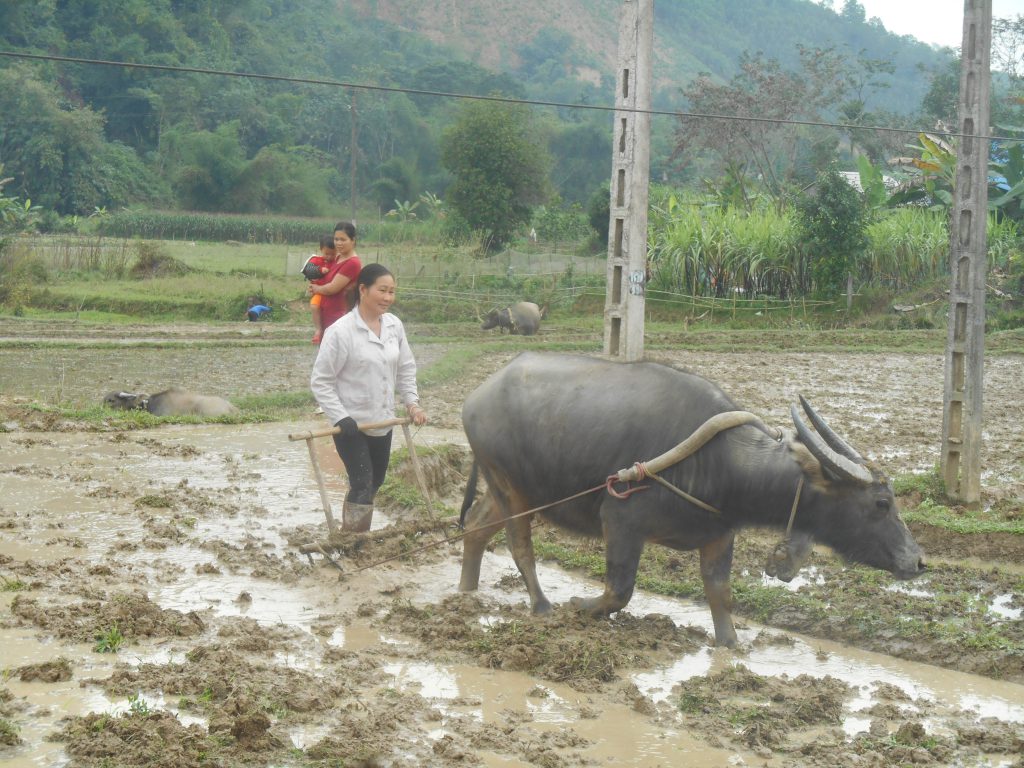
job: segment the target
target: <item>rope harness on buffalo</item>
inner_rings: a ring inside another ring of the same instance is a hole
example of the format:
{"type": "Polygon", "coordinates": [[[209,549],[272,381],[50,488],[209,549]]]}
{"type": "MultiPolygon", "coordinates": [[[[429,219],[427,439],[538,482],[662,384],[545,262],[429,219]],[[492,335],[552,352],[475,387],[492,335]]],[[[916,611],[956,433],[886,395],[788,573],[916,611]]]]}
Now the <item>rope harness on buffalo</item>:
{"type": "MultiPolygon", "coordinates": [[[[658,473],[694,454],[720,432],[746,424],[757,424],[776,440],[782,440],[783,430],[767,428],[755,414],[744,411],[731,411],[718,414],[710,418],[685,440],[666,452],[645,462],[638,461],[631,467],[623,469],[607,477],[604,482],[570,496],[511,515],[488,525],[487,527],[503,525],[512,520],[529,516],[605,489],[612,497],[624,500],[636,492],[649,489],[649,485],[628,486],[631,482],[640,482],[649,478],[698,507],[713,514],[722,515],[720,510],[682,490],[661,477],[658,473]],[[621,491],[615,489],[615,483],[625,482],[628,487],[621,491]]],[[[459,541],[471,532],[463,530],[459,533],[385,559],[354,569],[349,573],[357,573],[445,544],[459,541]]],[[[344,573],[340,566],[322,546],[303,548],[308,557],[312,550],[323,555],[333,566],[344,573]]],[[[319,432],[290,435],[289,440],[305,439],[309,443],[312,438],[332,434],[335,430],[324,430],[319,432]]],[[[802,477],[792,507],[786,534],[788,540],[795,515],[803,482],[802,477]]],[[[327,494],[321,483],[321,497],[327,494]]],[[[329,510],[328,503],[324,497],[325,511],[329,510]]],[[[314,469],[319,469],[313,457],[314,469]]],[[[422,475],[417,472],[418,477],[422,482],[422,475]]],[[[438,523],[431,514],[433,523],[438,523]]],[[[406,420],[394,420],[398,423],[406,420]]]]}

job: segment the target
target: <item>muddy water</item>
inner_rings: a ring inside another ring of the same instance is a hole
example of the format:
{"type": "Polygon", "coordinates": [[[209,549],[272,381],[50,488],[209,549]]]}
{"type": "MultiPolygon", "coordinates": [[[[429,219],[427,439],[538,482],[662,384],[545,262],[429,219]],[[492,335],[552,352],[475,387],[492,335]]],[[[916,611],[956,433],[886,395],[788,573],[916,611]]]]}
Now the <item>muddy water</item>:
{"type": "MultiPolygon", "coordinates": [[[[142,589],[159,608],[199,612],[208,628],[203,637],[136,639],[116,655],[94,653],[91,643],[75,642],[10,620],[0,624],[0,667],[9,670],[63,656],[72,662],[72,679],[50,683],[9,678],[6,684],[18,703],[21,746],[0,750],[11,768],[62,764],[62,746],[47,740],[63,717],[91,712],[120,713],[129,708],[127,699],[106,696],[96,682],[111,674],[116,662],[169,664],[199,642],[211,642],[232,619],[247,618],[290,637],[270,655],[282,670],[329,670],[326,654],[332,649],[376,654],[388,687],[418,694],[442,715],[422,737],[437,742],[445,737],[448,718],[469,718],[484,723],[506,723],[509,711],[522,712],[531,733],[560,733],[569,728],[583,740],[574,748],[579,760],[652,768],[669,765],[781,764],[779,759],[713,746],[669,720],[653,720],[615,696],[587,693],[522,674],[447,661],[441,648],[427,653],[413,641],[376,627],[372,619],[396,594],[417,604],[436,604],[455,591],[461,552],[454,546],[439,559],[421,566],[393,564],[345,577],[326,567],[309,568],[287,540],[297,526],[323,526],[324,517],[305,445],[287,440],[286,433],[321,426],[315,421],[296,425],[176,427],[129,434],[0,433],[0,556],[32,569],[24,591],[0,593],[0,615],[8,617],[15,594],[60,605],[105,589],[142,589]]],[[[651,703],[663,702],[677,683],[740,663],[765,676],[830,676],[849,683],[857,692],[843,714],[843,728],[850,736],[866,729],[882,683],[901,689],[912,701],[907,707],[927,708],[927,727],[938,735],[948,730],[947,719],[962,709],[1013,724],[1024,724],[1024,687],[798,637],[784,643],[762,642],[762,627],[740,626],[742,652],[706,648],[680,657],[664,667],[631,671],[627,677],[651,703]]],[[[712,628],[705,606],[638,593],[628,608],[634,615],[664,614],[678,624],[712,628]]],[[[502,549],[484,558],[481,593],[498,602],[524,602],[523,592],[498,587],[516,569],[502,549]]],[[[550,599],[557,604],[599,587],[576,576],[542,564],[539,576],[550,599]]],[[[340,465],[328,440],[315,443],[336,511],[344,491],[340,465]]],[[[288,738],[300,749],[316,742],[331,728],[331,714],[289,727],[288,738]]],[[[154,689],[138,692],[149,707],[167,709],[186,723],[207,721],[177,708],[177,700],[154,689]]],[[[531,765],[526,759],[482,746],[473,758],[487,766],[531,765]]],[[[459,439],[457,433],[425,428],[415,436],[419,444],[459,439]]],[[[378,512],[375,528],[393,522],[378,512]]]]}
{"type": "Polygon", "coordinates": [[[230,397],[278,391],[300,391],[308,388],[310,368],[315,357],[315,347],[218,345],[206,347],[163,348],[154,345],[129,350],[36,347],[4,350],[0,376],[0,393],[29,393],[43,403],[85,406],[98,404],[106,392],[113,390],[156,392],[171,386],[179,386],[208,394],[230,397]],[[273,371],[273,385],[268,385],[267,371],[273,371]]]}
{"type": "MultiPolygon", "coordinates": [[[[741,353],[657,351],[653,356],[688,368],[721,383],[740,405],[759,414],[770,424],[789,425],[788,405],[802,392],[842,435],[870,458],[880,461],[888,472],[927,472],[939,464],[942,421],[943,361],[941,355],[911,354],[741,353]]],[[[302,346],[227,345],[220,343],[177,348],[141,346],[126,350],[85,348],[13,348],[3,350],[0,368],[0,394],[30,396],[47,403],[97,404],[105,392],[117,388],[153,392],[172,384],[225,397],[306,390],[314,351],[302,346]]],[[[1018,494],[1024,492],[1024,431],[1018,427],[1024,414],[1018,383],[1024,379],[1024,356],[988,357],[985,362],[983,483],[1002,486],[1018,494]]],[[[482,370],[427,394],[425,401],[438,423],[457,430],[461,404],[466,394],[488,371],[482,370]]],[[[426,367],[444,350],[440,344],[418,344],[412,339],[420,365],[426,367]]]]}

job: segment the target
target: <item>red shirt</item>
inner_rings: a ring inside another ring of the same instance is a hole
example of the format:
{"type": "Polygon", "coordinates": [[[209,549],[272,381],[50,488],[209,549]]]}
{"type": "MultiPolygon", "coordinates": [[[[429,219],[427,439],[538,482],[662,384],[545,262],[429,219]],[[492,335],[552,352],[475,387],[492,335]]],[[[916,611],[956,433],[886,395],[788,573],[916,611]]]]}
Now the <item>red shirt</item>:
{"type": "Polygon", "coordinates": [[[324,329],[346,314],[351,308],[350,298],[355,288],[357,279],[362,266],[358,256],[354,254],[346,260],[332,263],[329,270],[323,279],[325,285],[329,283],[339,274],[349,278],[349,283],[342,291],[330,295],[324,294],[321,301],[321,316],[324,329]]]}
{"type": "Polygon", "coordinates": [[[316,279],[310,280],[311,283],[317,285],[324,285],[329,281],[325,279],[329,271],[329,264],[323,257],[315,255],[310,257],[308,261],[315,266],[320,268],[321,277],[316,279]]]}

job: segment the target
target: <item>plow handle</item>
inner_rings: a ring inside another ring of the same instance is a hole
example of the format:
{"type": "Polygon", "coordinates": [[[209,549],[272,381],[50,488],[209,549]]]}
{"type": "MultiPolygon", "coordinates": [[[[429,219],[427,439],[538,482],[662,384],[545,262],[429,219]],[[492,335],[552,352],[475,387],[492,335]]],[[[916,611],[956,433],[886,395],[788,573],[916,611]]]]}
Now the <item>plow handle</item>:
{"type": "MultiPolygon", "coordinates": [[[[340,427],[330,427],[317,430],[288,434],[289,441],[308,440],[315,438],[330,436],[341,433],[340,427]]],[[[400,425],[408,425],[412,420],[408,418],[394,418],[382,421],[362,424],[357,425],[361,431],[376,429],[380,429],[400,425]]]]}

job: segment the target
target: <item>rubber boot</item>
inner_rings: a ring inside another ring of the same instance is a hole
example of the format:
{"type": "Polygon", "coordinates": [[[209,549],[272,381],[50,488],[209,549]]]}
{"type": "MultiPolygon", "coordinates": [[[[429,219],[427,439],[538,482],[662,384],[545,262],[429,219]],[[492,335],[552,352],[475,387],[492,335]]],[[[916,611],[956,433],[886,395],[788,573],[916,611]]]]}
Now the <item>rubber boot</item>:
{"type": "Polygon", "coordinates": [[[373,508],[372,504],[358,504],[345,500],[342,509],[343,521],[342,530],[352,532],[365,532],[370,530],[373,513],[373,508]]]}

